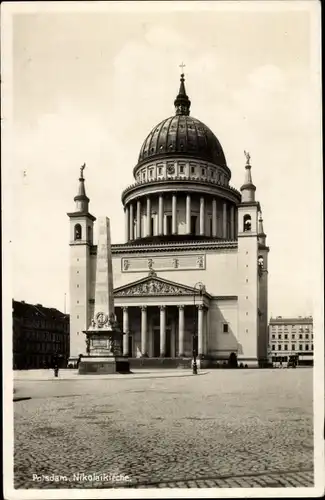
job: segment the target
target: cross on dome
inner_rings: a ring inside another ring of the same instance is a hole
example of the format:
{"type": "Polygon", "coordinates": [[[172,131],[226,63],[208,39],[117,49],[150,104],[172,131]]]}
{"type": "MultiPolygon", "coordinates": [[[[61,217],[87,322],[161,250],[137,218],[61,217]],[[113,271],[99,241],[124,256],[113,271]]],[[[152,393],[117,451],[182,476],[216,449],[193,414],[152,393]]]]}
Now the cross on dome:
{"type": "Polygon", "coordinates": [[[182,62],[179,66],[181,69],[183,74],[183,68],[187,66],[182,62]]]}

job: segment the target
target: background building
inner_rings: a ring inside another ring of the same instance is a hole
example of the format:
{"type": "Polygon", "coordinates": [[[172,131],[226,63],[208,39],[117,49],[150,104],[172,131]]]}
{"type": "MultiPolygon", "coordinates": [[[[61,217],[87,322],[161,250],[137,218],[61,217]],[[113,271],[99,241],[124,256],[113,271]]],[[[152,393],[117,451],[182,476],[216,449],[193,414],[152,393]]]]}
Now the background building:
{"type": "Polygon", "coordinates": [[[269,344],[273,363],[278,363],[281,357],[283,362],[287,362],[290,355],[298,355],[299,359],[298,363],[301,365],[304,364],[309,365],[313,364],[313,353],[314,349],[313,332],[313,317],[308,317],[286,318],[278,315],[276,318],[271,318],[269,324],[269,344]]]}
{"type": "Polygon", "coordinates": [[[35,305],[13,300],[13,369],[34,369],[48,367],[52,366],[54,356],[58,356],[60,367],[66,367],[69,356],[70,339],[69,330],[69,315],[63,313],[53,308],[44,307],[40,304],[35,305]]]}
{"type": "MultiPolygon", "coordinates": [[[[175,364],[191,360],[194,345],[202,365],[224,360],[255,366],[267,362],[268,249],[264,231],[260,204],[255,198],[256,188],[252,181],[250,157],[245,151],[246,159],[244,182],[239,191],[230,185],[231,172],[219,140],[205,124],[190,115],[191,103],[186,93],[183,73],[179,91],[174,103],[176,113],[157,124],[145,138],[133,171],[134,183],[123,191],[122,200],[125,217],[125,243],[112,245],[115,306],[115,313],[124,333],[123,353],[131,358],[131,366],[136,358],[172,358],[175,364]]],[[[79,181],[79,188],[75,199],[75,211],[68,213],[70,221],[70,265],[71,357],[85,352],[85,337],[82,332],[88,328],[94,314],[97,247],[93,242],[94,216],[89,213],[89,199],[86,195],[82,166],[79,181]]]]}

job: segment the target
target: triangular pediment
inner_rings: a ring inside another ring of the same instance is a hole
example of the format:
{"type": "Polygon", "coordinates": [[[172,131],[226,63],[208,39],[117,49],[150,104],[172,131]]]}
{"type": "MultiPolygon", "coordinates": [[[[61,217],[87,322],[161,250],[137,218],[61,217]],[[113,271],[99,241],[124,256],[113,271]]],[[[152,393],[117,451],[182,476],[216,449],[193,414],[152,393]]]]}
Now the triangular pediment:
{"type": "Polygon", "coordinates": [[[200,293],[198,289],[160,278],[154,275],[152,275],[124,286],[118,288],[114,290],[114,297],[137,296],[181,296],[179,295],[186,296],[200,293]]]}

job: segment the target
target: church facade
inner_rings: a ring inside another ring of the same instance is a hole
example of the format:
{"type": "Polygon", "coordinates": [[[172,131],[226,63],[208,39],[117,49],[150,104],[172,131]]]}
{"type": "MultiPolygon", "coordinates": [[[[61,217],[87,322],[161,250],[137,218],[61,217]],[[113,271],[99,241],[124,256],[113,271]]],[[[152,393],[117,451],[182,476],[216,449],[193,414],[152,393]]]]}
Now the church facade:
{"type": "MultiPolygon", "coordinates": [[[[252,181],[250,157],[246,152],[245,179],[239,191],[230,185],[231,175],[221,144],[210,129],[199,120],[190,116],[191,103],[186,93],[183,73],[175,102],[175,114],[156,125],[144,141],[133,173],[135,182],[123,191],[122,198],[125,220],[125,243],[112,245],[115,314],[123,332],[123,354],[131,358],[166,358],[181,362],[192,358],[194,348],[202,367],[234,359],[248,366],[261,366],[267,361],[268,341],[268,254],[260,204],[256,199],[256,188],[252,181]]],[[[78,193],[75,199],[75,211],[68,214],[70,223],[70,356],[77,356],[86,350],[84,330],[88,329],[94,314],[97,246],[93,242],[93,229],[96,218],[89,212],[89,199],[86,195],[84,175],[81,168],[78,193]]]]}

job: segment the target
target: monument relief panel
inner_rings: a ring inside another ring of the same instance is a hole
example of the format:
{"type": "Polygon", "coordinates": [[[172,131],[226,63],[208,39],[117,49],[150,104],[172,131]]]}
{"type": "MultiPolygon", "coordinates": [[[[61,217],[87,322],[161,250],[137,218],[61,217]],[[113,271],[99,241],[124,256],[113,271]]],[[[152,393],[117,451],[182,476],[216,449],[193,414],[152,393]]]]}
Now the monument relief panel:
{"type": "Polygon", "coordinates": [[[205,254],[192,254],[190,255],[185,255],[177,256],[173,255],[149,257],[150,258],[142,257],[129,257],[121,259],[121,269],[123,273],[146,271],[153,269],[156,271],[162,270],[166,271],[175,270],[187,270],[206,269],[206,258],[205,254]]]}

